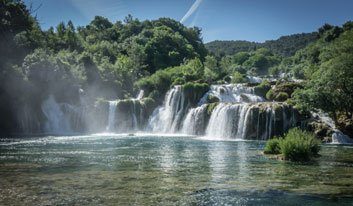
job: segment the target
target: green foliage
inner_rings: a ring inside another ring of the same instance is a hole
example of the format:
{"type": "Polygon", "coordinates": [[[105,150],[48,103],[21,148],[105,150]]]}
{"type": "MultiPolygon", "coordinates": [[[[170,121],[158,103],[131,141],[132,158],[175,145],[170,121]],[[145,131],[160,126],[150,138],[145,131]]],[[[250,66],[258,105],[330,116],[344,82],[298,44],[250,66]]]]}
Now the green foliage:
{"type": "Polygon", "coordinates": [[[310,161],[313,157],[317,156],[320,150],[320,141],[311,133],[301,130],[297,128],[294,128],[289,130],[287,134],[282,138],[278,138],[276,137],[267,141],[264,150],[264,154],[282,154],[286,160],[295,161],[310,161]]]}
{"type": "Polygon", "coordinates": [[[238,72],[234,72],[232,76],[232,83],[246,83],[247,81],[247,79],[245,75],[238,72]]]}
{"type": "Polygon", "coordinates": [[[308,161],[313,157],[317,156],[319,151],[320,151],[320,145],[319,140],[316,139],[314,135],[305,131],[303,131],[297,128],[296,128],[289,130],[289,132],[285,135],[284,139],[279,142],[280,148],[280,150],[283,155],[285,159],[292,161],[308,161]]]}
{"type": "Polygon", "coordinates": [[[291,98],[292,95],[296,89],[304,87],[301,84],[301,83],[294,82],[278,81],[275,86],[270,89],[266,94],[266,98],[269,100],[282,101],[282,102],[288,100],[286,99],[291,98]]]}
{"type": "Polygon", "coordinates": [[[309,60],[312,59],[312,55],[307,53],[311,51],[311,47],[301,52],[307,55],[302,62],[307,62],[311,66],[306,67],[306,73],[311,75],[306,75],[309,80],[304,89],[299,90],[293,94],[297,107],[307,110],[314,108],[321,109],[333,115],[335,120],[339,114],[344,114],[348,119],[352,118],[353,110],[351,106],[353,103],[353,98],[352,94],[353,88],[353,69],[352,71],[353,63],[353,31],[349,30],[344,32],[334,40],[330,42],[322,41],[317,42],[318,54],[316,54],[317,60],[313,63],[309,60]]]}
{"type": "Polygon", "coordinates": [[[266,48],[275,54],[287,57],[294,55],[296,51],[300,50],[300,49],[304,48],[311,43],[317,40],[317,33],[313,32],[314,33],[307,33],[297,34],[286,36],[278,38],[280,39],[267,41],[263,43],[250,42],[246,41],[214,41],[206,44],[206,48],[213,54],[218,57],[222,57],[228,55],[233,55],[242,52],[249,52],[254,51],[259,48],[266,48]]]}
{"type": "Polygon", "coordinates": [[[267,141],[264,149],[264,153],[267,154],[280,154],[281,152],[280,147],[280,143],[281,139],[274,137],[276,138],[271,139],[267,141]]]}
{"type": "Polygon", "coordinates": [[[240,52],[230,56],[226,56],[222,57],[219,64],[221,69],[220,70],[223,77],[226,74],[231,74],[235,72],[238,72],[242,74],[258,75],[262,75],[267,74],[269,68],[279,64],[281,59],[279,56],[275,55],[269,50],[264,48],[260,48],[255,51],[249,52],[240,52]]]}
{"type": "Polygon", "coordinates": [[[265,80],[263,81],[259,84],[260,85],[255,86],[254,90],[256,94],[260,96],[265,97],[267,93],[271,88],[271,85],[269,81],[265,80]]]}
{"type": "Polygon", "coordinates": [[[214,81],[219,78],[219,77],[222,73],[222,72],[219,66],[218,68],[218,63],[216,58],[212,56],[206,56],[204,65],[205,67],[204,72],[205,80],[210,83],[214,81]]]}
{"type": "Polygon", "coordinates": [[[172,85],[183,84],[186,82],[194,81],[202,79],[203,77],[204,68],[201,61],[198,59],[195,59],[185,62],[185,64],[175,67],[171,67],[164,70],[157,71],[156,73],[148,77],[145,77],[137,81],[136,84],[137,87],[144,90],[148,94],[152,93],[157,94],[157,92],[153,92],[158,90],[158,94],[157,99],[162,97],[172,85]]]}
{"type": "Polygon", "coordinates": [[[191,106],[196,106],[200,98],[208,91],[209,91],[210,87],[207,83],[199,83],[189,82],[183,85],[182,84],[182,89],[185,95],[185,98],[188,99],[191,106]]]}
{"type": "Polygon", "coordinates": [[[266,99],[269,100],[274,100],[275,96],[274,91],[273,90],[269,90],[266,94],[266,99]]]}
{"type": "Polygon", "coordinates": [[[286,101],[289,97],[289,95],[285,92],[280,92],[276,95],[275,100],[275,101],[279,101],[282,102],[286,101]]]}

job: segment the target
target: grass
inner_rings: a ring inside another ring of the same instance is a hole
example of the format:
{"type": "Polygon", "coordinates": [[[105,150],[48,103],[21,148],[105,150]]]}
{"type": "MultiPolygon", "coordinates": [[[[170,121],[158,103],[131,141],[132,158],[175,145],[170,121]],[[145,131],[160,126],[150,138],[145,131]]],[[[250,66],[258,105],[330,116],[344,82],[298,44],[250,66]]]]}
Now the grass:
{"type": "Polygon", "coordinates": [[[300,162],[310,161],[313,157],[317,156],[320,150],[320,141],[316,139],[313,134],[299,129],[295,128],[290,130],[283,138],[275,138],[267,141],[264,151],[265,154],[282,154],[285,160],[300,162]]]}

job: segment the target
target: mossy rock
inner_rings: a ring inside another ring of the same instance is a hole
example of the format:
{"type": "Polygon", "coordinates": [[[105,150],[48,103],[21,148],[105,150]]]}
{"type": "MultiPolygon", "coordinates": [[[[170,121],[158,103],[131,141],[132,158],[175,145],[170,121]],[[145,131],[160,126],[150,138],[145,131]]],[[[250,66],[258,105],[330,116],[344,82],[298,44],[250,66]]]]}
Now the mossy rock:
{"type": "Polygon", "coordinates": [[[332,140],[332,136],[333,132],[332,128],[331,128],[326,124],[322,122],[317,121],[313,121],[309,123],[308,122],[307,129],[308,130],[312,132],[316,135],[316,137],[320,139],[324,142],[331,142],[332,140]]]}
{"type": "Polygon", "coordinates": [[[303,87],[300,83],[294,82],[277,82],[275,86],[270,89],[266,94],[266,99],[270,100],[279,101],[283,102],[284,101],[288,100],[292,95],[295,90],[303,87]]]}
{"type": "Polygon", "coordinates": [[[146,116],[149,116],[151,113],[152,115],[152,113],[157,106],[157,102],[154,99],[150,98],[143,98],[141,101],[142,104],[145,110],[146,116]]]}
{"type": "Polygon", "coordinates": [[[220,99],[217,97],[213,95],[208,95],[207,98],[207,102],[209,103],[213,103],[220,102],[220,99]]]}
{"type": "Polygon", "coordinates": [[[134,104],[134,100],[130,99],[123,99],[125,100],[120,100],[117,105],[117,109],[119,109],[121,111],[126,111],[133,107],[135,103],[134,104]]]}
{"type": "Polygon", "coordinates": [[[219,103],[217,102],[213,103],[211,103],[207,105],[207,114],[210,116],[215,108],[217,107],[219,103]]]}
{"type": "Polygon", "coordinates": [[[276,101],[282,102],[286,101],[289,97],[289,95],[287,93],[283,92],[279,92],[274,99],[276,101]]]}
{"type": "Polygon", "coordinates": [[[263,81],[262,83],[254,87],[254,91],[256,95],[260,96],[265,97],[267,93],[271,88],[271,84],[267,81],[263,81]]]}
{"type": "Polygon", "coordinates": [[[198,83],[190,82],[183,85],[182,84],[182,89],[187,100],[191,107],[192,106],[196,106],[201,97],[207,92],[209,91],[210,87],[208,84],[204,83],[198,83]]]}

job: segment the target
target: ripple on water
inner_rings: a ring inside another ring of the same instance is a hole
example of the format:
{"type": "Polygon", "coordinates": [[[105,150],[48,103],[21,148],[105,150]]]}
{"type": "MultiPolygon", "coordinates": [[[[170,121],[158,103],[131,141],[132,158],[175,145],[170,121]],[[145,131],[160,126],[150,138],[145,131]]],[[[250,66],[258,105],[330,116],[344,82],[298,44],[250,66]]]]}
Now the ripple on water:
{"type": "Polygon", "coordinates": [[[0,205],[19,204],[25,202],[29,205],[45,204],[50,205],[81,204],[87,205],[108,204],[122,205],[131,204],[141,205],[148,204],[168,205],[172,204],[183,205],[283,205],[291,203],[319,205],[353,205],[353,148],[349,146],[323,146],[321,153],[321,157],[309,164],[297,164],[271,159],[261,154],[265,142],[257,141],[229,141],[207,140],[188,136],[176,137],[163,135],[159,136],[140,134],[134,136],[109,134],[97,135],[55,137],[4,139],[0,139],[0,205]]]}

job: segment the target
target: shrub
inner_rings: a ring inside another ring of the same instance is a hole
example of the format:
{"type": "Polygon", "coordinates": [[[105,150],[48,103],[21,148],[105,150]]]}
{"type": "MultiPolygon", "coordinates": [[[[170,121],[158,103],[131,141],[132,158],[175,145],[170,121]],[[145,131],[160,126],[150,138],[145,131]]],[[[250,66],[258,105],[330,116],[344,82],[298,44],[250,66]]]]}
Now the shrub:
{"type": "Polygon", "coordinates": [[[317,156],[320,149],[320,144],[319,140],[317,140],[313,134],[305,131],[303,131],[297,128],[295,128],[290,130],[287,134],[284,139],[279,142],[280,150],[282,154],[286,160],[295,161],[309,161],[313,156],[317,156]]]}
{"type": "Polygon", "coordinates": [[[262,83],[258,85],[253,89],[255,89],[255,93],[261,96],[265,97],[266,93],[271,89],[271,85],[269,81],[265,80],[261,82],[262,83]]]}
{"type": "Polygon", "coordinates": [[[246,83],[247,81],[247,80],[244,74],[242,74],[238,72],[234,72],[232,78],[232,83],[246,83]]]}
{"type": "Polygon", "coordinates": [[[275,99],[274,98],[274,93],[272,89],[270,89],[266,94],[266,99],[271,100],[275,99]]]}
{"type": "Polygon", "coordinates": [[[264,153],[267,154],[280,154],[281,152],[280,147],[280,143],[281,139],[277,138],[272,138],[274,139],[271,139],[267,141],[264,149],[264,153]]]}

